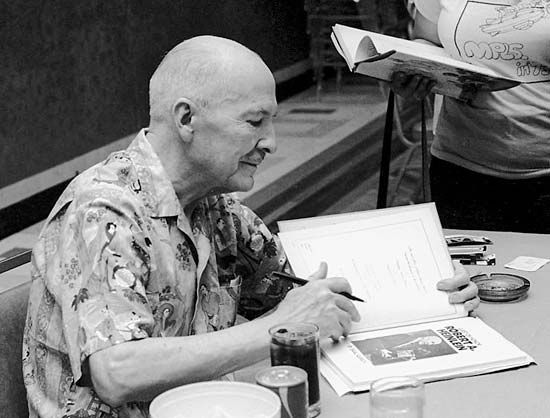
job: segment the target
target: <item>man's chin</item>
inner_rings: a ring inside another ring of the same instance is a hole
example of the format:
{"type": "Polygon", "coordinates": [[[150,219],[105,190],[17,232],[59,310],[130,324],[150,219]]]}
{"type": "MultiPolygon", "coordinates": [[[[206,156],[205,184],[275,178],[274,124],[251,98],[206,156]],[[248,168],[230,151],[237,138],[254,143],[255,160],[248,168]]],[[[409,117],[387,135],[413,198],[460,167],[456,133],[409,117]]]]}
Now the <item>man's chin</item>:
{"type": "Polygon", "coordinates": [[[255,182],[253,177],[246,178],[234,179],[229,179],[227,183],[224,185],[223,190],[225,192],[246,192],[250,191],[253,187],[255,182]]]}
{"type": "Polygon", "coordinates": [[[243,192],[247,192],[253,189],[254,185],[254,179],[251,179],[250,181],[245,184],[240,183],[242,184],[241,185],[238,190],[234,190],[236,191],[243,192]]]}

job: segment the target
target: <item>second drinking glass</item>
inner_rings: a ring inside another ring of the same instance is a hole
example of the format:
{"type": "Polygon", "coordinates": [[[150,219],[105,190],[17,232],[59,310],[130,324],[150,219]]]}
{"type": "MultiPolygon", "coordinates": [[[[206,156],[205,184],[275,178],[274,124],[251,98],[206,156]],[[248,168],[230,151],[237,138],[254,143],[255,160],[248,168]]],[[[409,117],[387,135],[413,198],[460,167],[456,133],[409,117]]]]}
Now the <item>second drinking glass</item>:
{"type": "Polygon", "coordinates": [[[309,418],[316,417],[320,412],[319,367],[319,359],[320,355],[319,342],[319,329],[317,325],[310,323],[285,323],[273,327],[269,330],[271,337],[270,353],[271,357],[271,363],[273,366],[282,365],[289,365],[298,367],[306,371],[308,376],[309,418]]]}

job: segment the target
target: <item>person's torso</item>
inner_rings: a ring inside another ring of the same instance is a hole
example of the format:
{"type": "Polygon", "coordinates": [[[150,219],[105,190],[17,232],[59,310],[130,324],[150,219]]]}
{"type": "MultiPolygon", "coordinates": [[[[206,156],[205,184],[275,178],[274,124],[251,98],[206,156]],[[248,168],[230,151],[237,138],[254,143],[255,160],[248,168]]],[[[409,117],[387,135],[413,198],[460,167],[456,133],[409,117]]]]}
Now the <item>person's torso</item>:
{"type": "Polygon", "coordinates": [[[489,93],[480,93],[469,104],[445,97],[437,125],[436,136],[432,149],[434,155],[469,169],[491,175],[516,178],[550,174],[550,0],[525,0],[513,5],[511,1],[440,0],[441,9],[438,19],[438,34],[443,47],[455,58],[491,69],[507,77],[517,79],[523,83],[516,88],[489,93]]]}
{"type": "MultiPolygon", "coordinates": [[[[78,330],[67,330],[58,295],[63,294],[63,301],[77,301],[84,297],[78,277],[86,271],[101,275],[107,261],[99,258],[90,266],[85,266],[73,241],[66,245],[59,238],[63,232],[77,234],[81,232],[73,207],[81,192],[104,202],[104,207],[132,208],[133,220],[139,227],[123,237],[132,248],[136,242],[144,242],[148,253],[141,256],[143,277],[134,283],[133,275],[115,273],[116,267],[104,278],[113,289],[141,289],[137,292],[128,292],[128,305],[134,303],[137,308],[114,315],[114,309],[97,310],[94,314],[107,316],[88,320],[98,324],[95,335],[119,342],[134,338],[183,336],[214,331],[233,326],[236,318],[242,275],[248,273],[238,258],[238,247],[254,244],[248,251],[250,268],[256,268],[265,247],[274,241],[263,223],[250,219],[243,220],[240,216],[253,216],[231,195],[219,195],[206,198],[198,204],[188,220],[174,198],[164,204],[174,216],[156,216],[160,200],[176,195],[167,181],[154,182],[155,174],[143,165],[135,165],[131,153],[121,152],[110,157],[112,162],[93,167],[73,181],[52,212],[33,251],[33,282],[25,341],[24,372],[28,395],[32,405],[31,416],[77,416],[84,411],[89,414],[103,413],[115,417],[147,417],[147,403],[132,403],[115,410],[101,402],[91,387],[76,386],[69,362],[79,361],[79,353],[71,350],[75,345],[78,330]],[[224,243],[223,251],[215,247],[214,232],[222,220],[224,243]],[[63,251],[70,264],[60,265],[57,251],[63,251]],[[147,335],[137,324],[149,323],[147,335]],[[144,293],[147,301],[131,300],[144,293]],[[107,185],[98,188],[97,182],[107,185]]],[[[104,216],[105,209],[101,206],[87,212],[87,221],[94,222],[104,216]]],[[[110,232],[102,229],[96,232],[82,232],[84,241],[91,242],[110,232]]]]}

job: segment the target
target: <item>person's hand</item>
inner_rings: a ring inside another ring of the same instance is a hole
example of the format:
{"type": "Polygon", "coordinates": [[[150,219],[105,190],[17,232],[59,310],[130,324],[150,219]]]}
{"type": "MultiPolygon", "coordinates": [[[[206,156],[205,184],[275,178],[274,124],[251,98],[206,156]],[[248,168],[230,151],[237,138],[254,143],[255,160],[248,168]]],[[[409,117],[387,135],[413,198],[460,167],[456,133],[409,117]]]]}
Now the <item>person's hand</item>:
{"type": "Polygon", "coordinates": [[[402,72],[397,72],[392,75],[392,78],[390,84],[391,89],[398,95],[406,99],[413,98],[417,100],[422,100],[429,94],[436,83],[428,77],[420,75],[408,75],[402,72]]]}
{"type": "Polygon", "coordinates": [[[455,272],[452,278],[440,280],[437,284],[437,289],[449,292],[449,303],[464,303],[464,306],[467,312],[471,312],[479,306],[480,300],[478,296],[478,290],[477,285],[470,280],[470,277],[466,269],[457,261],[453,261],[455,272]]]}
{"type": "Polygon", "coordinates": [[[319,325],[321,337],[330,337],[336,341],[342,336],[347,336],[350,332],[352,321],[360,321],[360,316],[352,301],[339,293],[344,292],[351,293],[351,287],[346,279],[339,277],[326,278],[327,270],[327,264],[322,262],[320,268],[309,277],[310,282],[303,286],[290,290],[273,313],[279,322],[311,322],[319,325]]]}

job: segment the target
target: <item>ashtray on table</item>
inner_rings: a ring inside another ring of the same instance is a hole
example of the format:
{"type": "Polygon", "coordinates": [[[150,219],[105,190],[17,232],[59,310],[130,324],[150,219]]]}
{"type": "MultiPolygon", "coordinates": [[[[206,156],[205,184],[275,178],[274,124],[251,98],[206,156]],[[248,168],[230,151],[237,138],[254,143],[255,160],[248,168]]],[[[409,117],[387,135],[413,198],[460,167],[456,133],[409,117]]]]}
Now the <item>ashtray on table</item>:
{"type": "Polygon", "coordinates": [[[517,300],[525,296],[530,286],[530,281],[521,276],[507,273],[491,273],[487,274],[481,274],[473,276],[471,279],[478,287],[479,291],[478,295],[481,300],[495,302],[504,302],[517,300]]]}

